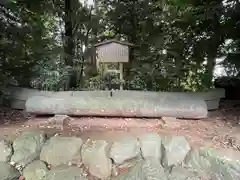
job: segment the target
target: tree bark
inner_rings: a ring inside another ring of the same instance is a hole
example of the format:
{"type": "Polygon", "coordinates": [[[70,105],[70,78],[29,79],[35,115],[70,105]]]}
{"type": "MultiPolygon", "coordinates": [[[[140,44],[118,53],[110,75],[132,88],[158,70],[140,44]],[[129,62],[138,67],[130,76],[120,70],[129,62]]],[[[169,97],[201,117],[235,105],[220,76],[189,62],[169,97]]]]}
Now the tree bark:
{"type": "MultiPolygon", "coordinates": [[[[207,60],[206,71],[205,82],[205,87],[207,88],[211,88],[213,84],[212,80],[213,80],[214,73],[214,69],[216,64],[216,59],[218,55],[218,50],[221,44],[224,43],[224,39],[222,35],[221,28],[222,30],[220,20],[217,14],[214,14],[213,19],[213,30],[215,31],[214,34],[211,39],[209,44],[209,48],[207,60]]],[[[218,6],[220,4],[217,2],[216,6],[218,6]]]]}
{"type": "Polygon", "coordinates": [[[214,69],[216,62],[216,56],[212,57],[209,57],[207,62],[206,71],[205,84],[206,88],[211,88],[212,84],[214,69]]]}
{"type": "Polygon", "coordinates": [[[65,61],[66,65],[73,66],[74,50],[74,44],[73,31],[72,16],[72,5],[71,0],[65,0],[65,40],[64,45],[65,61]]]}
{"type": "MultiPolygon", "coordinates": [[[[137,45],[137,40],[138,40],[137,36],[138,32],[138,15],[136,11],[136,5],[137,1],[135,0],[133,0],[132,3],[133,10],[132,11],[132,17],[130,21],[131,21],[132,25],[133,31],[129,33],[128,40],[129,42],[135,44],[133,45],[137,45]]],[[[131,70],[136,59],[134,53],[135,50],[136,52],[136,46],[132,47],[129,47],[129,63],[126,64],[126,77],[123,79],[130,80],[131,80],[131,70]]]]}

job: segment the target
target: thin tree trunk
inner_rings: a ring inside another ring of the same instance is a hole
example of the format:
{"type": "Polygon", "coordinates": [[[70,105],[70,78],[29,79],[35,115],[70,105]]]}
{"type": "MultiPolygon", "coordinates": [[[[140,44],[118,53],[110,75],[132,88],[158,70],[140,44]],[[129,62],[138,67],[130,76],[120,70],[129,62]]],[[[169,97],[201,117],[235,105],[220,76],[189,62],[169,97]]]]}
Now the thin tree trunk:
{"type": "Polygon", "coordinates": [[[72,5],[71,0],[65,0],[65,41],[64,45],[65,61],[66,65],[73,66],[74,50],[73,28],[72,19],[71,21],[72,13],[72,5]]]}
{"type": "MultiPolygon", "coordinates": [[[[224,42],[224,38],[222,36],[221,30],[221,26],[219,18],[216,13],[215,15],[214,13],[214,18],[213,25],[215,30],[216,30],[210,42],[209,47],[211,47],[210,51],[208,52],[208,56],[206,68],[205,86],[207,88],[211,88],[211,87],[213,84],[214,70],[216,64],[216,60],[218,53],[218,49],[220,45],[224,42]]],[[[216,5],[219,5],[218,1],[216,5]]]]}
{"type": "MultiPolygon", "coordinates": [[[[138,22],[137,17],[138,19],[137,15],[138,17],[136,10],[137,12],[136,7],[136,2],[137,4],[136,0],[133,0],[132,5],[133,7],[132,18],[131,20],[133,28],[133,32],[129,35],[128,40],[129,42],[135,44],[133,45],[137,45],[137,40],[138,40],[137,36],[138,32],[137,33],[138,29],[138,22]]],[[[129,63],[126,64],[126,75],[125,79],[128,80],[132,79],[131,78],[131,71],[133,64],[134,61],[135,63],[135,58],[134,51],[136,50],[136,46],[134,47],[130,47],[129,54],[129,63]]]]}
{"type": "Polygon", "coordinates": [[[216,56],[211,56],[213,57],[209,57],[207,63],[206,67],[206,71],[205,84],[206,88],[211,88],[212,84],[214,69],[216,62],[216,56]]]}

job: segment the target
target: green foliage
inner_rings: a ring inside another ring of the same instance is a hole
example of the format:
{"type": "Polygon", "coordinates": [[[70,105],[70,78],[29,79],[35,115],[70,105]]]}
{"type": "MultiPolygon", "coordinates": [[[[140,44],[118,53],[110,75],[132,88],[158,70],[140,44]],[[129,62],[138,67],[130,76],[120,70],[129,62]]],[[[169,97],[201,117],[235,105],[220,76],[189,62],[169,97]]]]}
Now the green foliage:
{"type": "Polygon", "coordinates": [[[0,81],[1,85],[6,85],[15,80],[20,86],[31,87],[46,90],[91,89],[104,89],[110,84],[123,84],[126,89],[162,91],[191,91],[206,90],[212,87],[213,71],[217,58],[226,57],[223,65],[230,76],[239,76],[240,69],[239,58],[240,3],[232,0],[225,2],[213,0],[204,1],[174,0],[167,1],[139,0],[134,1],[130,0],[119,1],[105,0],[97,0],[93,6],[89,6],[76,0],[70,1],[65,0],[43,1],[18,0],[10,1],[0,1],[0,26],[1,30],[0,35],[0,81]],[[88,62],[92,53],[93,44],[114,37],[131,42],[135,45],[130,51],[130,63],[124,65],[124,82],[120,82],[115,74],[91,73],[88,67],[95,65],[88,62]],[[231,42],[227,46],[225,42],[231,38],[231,42]]]}
{"type": "Polygon", "coordinates": [[[85,86],[87,86],[83,89],[92,90],[105,90],[106,86],[105,86],[103,78],[101,76],[98,76],[90,78],[87,82],[86,80],[85,86]]]}
{"type": "Polygon", "coordinates": [[[120,79],[119,74],[114,72],[108,72],[104,73],[98,72],[100,73],[96,76],[90,78],[86,81],[85,85],[85,89],[92,90],[103,90],[107,89],[111,90],[112,89],[119,89],[121,84],[122,85],[126,82],[121,80],[120,79]]]}

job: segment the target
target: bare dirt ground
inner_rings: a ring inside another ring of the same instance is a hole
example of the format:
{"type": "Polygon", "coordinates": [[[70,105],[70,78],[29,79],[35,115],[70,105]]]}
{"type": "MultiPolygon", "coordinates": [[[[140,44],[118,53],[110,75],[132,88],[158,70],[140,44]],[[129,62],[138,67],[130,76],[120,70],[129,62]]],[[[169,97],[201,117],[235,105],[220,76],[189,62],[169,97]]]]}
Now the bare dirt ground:
{"type": "Polygon", "coordinates": [[[88,138],[112,140],[116,138],[121,137],[130,133],[134,135],[141,133],[144,131],[154,131],[160,134],[173,135],[181,135],[186,137],[192,145],[197,146],[201,145],[218,148],[229,148],[240,152],[240,125],[239,123],[240,109],[237,104],[240,102],[228,101],[224,101],[221,103],[220,110],[209,112],[209,116],[207,119],[199,120],[178,120],[170,118],[162,119],[141,119],[119,118],[105,119],[107,118],[90,118],[92,117],[79,118],[73,117],[75,124],[82,128],[68,128],[63,130],[56,128],[45,126],[38,126],[43,122],[50,117],[30,117],[26,118],[20,111],[12,110],[5,108],[0,108],[0,137],[6,137],[10,139],[13,139],[22,131],[30,129],[40,129],[45,131],[46,133],[51,134],[59,133],[65,135],[76,135],[86,139],[88,138]]]}

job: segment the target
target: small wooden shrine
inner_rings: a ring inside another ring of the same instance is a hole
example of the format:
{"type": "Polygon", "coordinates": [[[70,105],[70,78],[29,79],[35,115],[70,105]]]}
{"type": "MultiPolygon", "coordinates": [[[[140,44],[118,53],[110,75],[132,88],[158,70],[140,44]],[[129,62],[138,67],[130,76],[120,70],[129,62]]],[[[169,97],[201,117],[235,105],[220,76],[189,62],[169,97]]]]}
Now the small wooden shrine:
{"type": "MultiPolygon", "coordinates": [[[[96,49],[96,65],[97,69],[102,68],[104,72],[114,72],[118,74],[119,74],[120,81],[121,80],[123,80],[123,64],[129,62],[129,47],[132,46],[133,46],[133,44],[126,42],[120,41],[113,39],[112,40],[108,40],[94,45],[96,49]]],[[[121,84],[120,89],[123,89],[122,85],[121,84]]]]}

